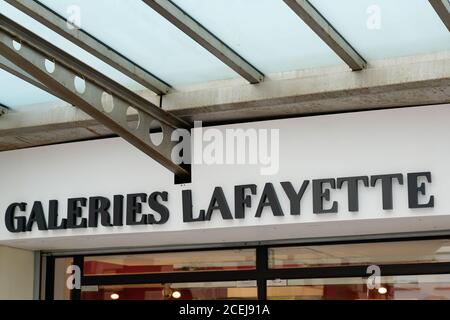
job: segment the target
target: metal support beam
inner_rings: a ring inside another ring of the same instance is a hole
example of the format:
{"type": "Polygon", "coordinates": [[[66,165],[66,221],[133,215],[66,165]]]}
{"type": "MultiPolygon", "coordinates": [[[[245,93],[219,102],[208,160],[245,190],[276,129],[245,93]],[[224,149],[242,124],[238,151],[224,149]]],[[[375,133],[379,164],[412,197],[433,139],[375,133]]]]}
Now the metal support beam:
{"type": "Polygon", "coordinates": [[[364,69],[366,65],[366,62],[356,51],[334,28],[307,0],[283,0],[320,38],[353,70],[354,71],[358,71],[364,69]]]}
{"type": "Polygon", "coordinates": [[[240,56],[223,42],[210,32],[181,9],[169,0],[143,0],[145,3],[170,22],[198,43],[224,63],[248,81],[253,84],[263,81],[264,75],[240,56]]]}
{"type": "Polygon", "coordinates": [[[429,0],[430,3],[442,21],[449,31],[450,31],[450,1],[448,0],[429,0]]]}
{"type": "Polygon", "coordinates": [[[47,87],[36,79],[25,72],[20,68],[15,65],[3,56],[0,56],[0,68],[21,79],[43,90],[48,91],[49,91],[47,87]]]}
{"type": "MultiPolygon", "coordinates": [[[[55,95],[55,92],[53,92],[46,86],[14,64],[4,57],[0,55],[0,68],[17,77],[53,95],[55,95]]],[[[57,96],[61,99],[64,100],[61,96],[57,96]]]]}
{"type": "Polygon", "coordinates": [[[0,102],[0,117],[8,112],[8,108],[2,104],[0,102]]]}
{"type": "Polygon", "coordinates": [[[172,132],[179,128],[190,128],[189,124],[164,111],[138,95],[112,80],[29,31],[3,15],[0,15],[0,54],[15,64],[40,82],[45,83],[48,88],[82,110],[139,149],[175,173],[181,176],[189,176],[189,171],[185,167],[174,163],[171,156],[172,150],[176,142],[171,141],[172,132]],[[163,141],[158,146],[150,137],[150,128],[154,126],[155,121],[159,122],[163,135],[163,141]],[[137,115],[139,121],[129,122],[127,115],[132,109],[137,115]]]}
{"type": "Polygon", "coordinates": [[[68,28],[68,23],[64,18],[37,1],[33,0],[4,0],[7,2],[49,28],[103,61],[109,64],[129,77],[159,95],[167,93],[170,89],[170,86],[121,54],[106,45],[82,29],[72,28],[68,28]]]}

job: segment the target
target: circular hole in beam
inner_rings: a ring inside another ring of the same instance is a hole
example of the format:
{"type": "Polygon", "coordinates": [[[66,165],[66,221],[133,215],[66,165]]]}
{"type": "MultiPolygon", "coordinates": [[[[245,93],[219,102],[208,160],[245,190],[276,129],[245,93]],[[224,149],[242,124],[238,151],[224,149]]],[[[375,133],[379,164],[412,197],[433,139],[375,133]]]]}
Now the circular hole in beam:
{"type": "Polygon", "coordinates": [[[79,94],[83,94],[85,92],[86,88],[86,83],[84,79],[78,76],[75,76],[74,81],[74,85],[75,89],[79,94]]]}
{"type": "Polygon", "coordinates": [[[13,44],[13,48],[17,51],[19,51],[20,50],[22,46],[21,42],[17,40],[13,40],[12,43],[13,44]]]}
{"type": "Polygon", "coordinates": [[[105,112],[110,113],[113,111],[114,107],[114,103],[113,96],[107,92],[103,92],[101,98],[101,100],[102,106],[105,112]]]}
{"type": "Polygon", "coordinates": [[[156,120],[153,120],[150,125],[149,134],[151,142],[156,146],[158,146],[162,144],[164,136],[163,129],[160,122],[156,120]]]}
{"type": "Polygon", "coordinates": [[[46,58],[44,63],[45,67],[45,68],[48,73],[53,73],[55,70],[55,62],[51,60],[47,59],[46,58]]]}
{"type": "Polygon", "coordinates": [[[139,111],[134,108],[130,106],[130,107],[127,108],[127,113],[126,111],[128,127],[133,130],[136,130],[139,126],[140,118],[139,111]]]}

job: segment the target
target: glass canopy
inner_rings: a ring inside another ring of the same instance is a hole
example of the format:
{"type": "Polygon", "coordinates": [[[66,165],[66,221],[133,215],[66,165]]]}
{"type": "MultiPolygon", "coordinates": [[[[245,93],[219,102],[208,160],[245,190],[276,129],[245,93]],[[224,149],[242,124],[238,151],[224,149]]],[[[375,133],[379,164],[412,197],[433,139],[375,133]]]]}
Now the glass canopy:
{"type": "MultiPolygon", "coordinates": [[[[186,34],[140,0],[40,0],[39,2],[67,19],[74,5],[79,9],[81,28],[102,42],[170,85],[177,90],[184,86],[226,79],[240,79],[239,75],[186,34]]],[[[282,0],[171,0],[180,8],[257,69],[266,75],[315,68],[335,66],[346,66],[344,62],[282,0]]],[[[345,0],[345,6],[334,0],[309,0],[321,14],[369,64],[374,60],[431,53],[450,50],[450,34],[427,0],[345,0]]],[[[125,75],[103,62],[5,2],[0,0],[0,13],[8,17],[111,78],[134,90],[139,90],[144,88],[125,75]]],[[[0,103],[12,108],[59,100],[53,96],[1,70],[0,75],[0,103]]]]}
{"type": "Polygon", "coordinates": [[[289,7],[279,0],[195,0],[175,0],[174,2],[219,38],[265,74],[325,66],[338,65],[343,63],[339,58],[289,7]]]}
{"type": "Polygon", "coordinates": [[[345,6],[336,5],[336,1],[326,0],[309,0],[361,55],[368,61],[403,56],[431,53],[439,51],[450,50],[450,34],[430,4],[427,0],[345,0],[345,6]]]}
{"type": "MultiPolygon", "coordinates": [[[[13,20],[58,47],[68,52],[73,56],[94,68],[100,71],[109,77],[121,83],[134,90],[142,89],[142,87],[134,81],[100,60],[88,53],[71,42],[67,40],[7,3],[3,0],[0,0],[0,13],[13,20]]],[[[6,100],[4,104],[9,107],[13,108],[19,105],[31,105],[58,100],[59,99],[39,89],[32,89],[25,81],[12,76],[4,75],[3,72],[0,76],[0,82],[2,89],[0,93],[0,101],[6,100]],[[8,88],[8,91],[3,91],[3,88],[8,88]]]]}
{"type": "Polygon", "coordinates": [[[67,8],[73,5],[78,6],[81,10],[81,27],[97,38],[155,75],[172,85],[179,85],[237,77],[233,71],[223,64],[199,45],[141,1],[131,0],[41,0],[41,2],[61,15],[67,17],[67,8]]]}

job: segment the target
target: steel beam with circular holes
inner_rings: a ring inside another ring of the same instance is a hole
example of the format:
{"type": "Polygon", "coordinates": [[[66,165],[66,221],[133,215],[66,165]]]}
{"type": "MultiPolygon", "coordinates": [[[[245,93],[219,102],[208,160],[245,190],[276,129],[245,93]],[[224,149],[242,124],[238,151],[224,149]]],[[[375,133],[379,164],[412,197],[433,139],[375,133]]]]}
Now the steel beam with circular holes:
{"type": "Polygon", "coordinates": [[[59,15],[40,2],[35,0],[5,0],[6,2],[23,12],[52,30],[118,70],[150,90],[159,95],[167,94],[171,87],[160,79],[146,70],[142,67],[100,41],[84,30],[75,27],[69,28],[69,24],[64,17],[59,15]]]}
{"type": "Polygon", "coordinates": [[[172,133],[178,129],[190,129],[190,125],[158,107],[70,55],[4,16],[0,14],[0,54],[47,87],[58,96],[81,109],[88,114],[122,137],[127,141],[157,161],[180,177],[187,177],[190,173],[187,166],[178,164],[172,161],[172,149],[179,141],[171,141],[172,133]],[[163,133],[163,138],[161,143],[152,141],[150,134],[150,128],[160,127],[163,133]]]}

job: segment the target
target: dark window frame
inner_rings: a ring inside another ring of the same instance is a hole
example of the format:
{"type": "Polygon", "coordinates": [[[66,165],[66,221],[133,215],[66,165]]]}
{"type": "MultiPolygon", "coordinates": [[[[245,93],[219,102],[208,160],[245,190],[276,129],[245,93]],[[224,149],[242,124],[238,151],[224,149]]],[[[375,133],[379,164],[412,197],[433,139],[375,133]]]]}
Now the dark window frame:
{"type": "MultiPolygon", "coordinates": [[[[284,279],[309,279],[332,278],[368,277],[367,268],[370,264],[341,266],[323,266],[283,269],[268,269],[268,262],[269,248],[282,247],[314,246],[344,244],[382,243],[408,241],[450,239],[448,235],[437,236],[400,238],[330,241],[312,242],[251,246],[209,247],[208,248],[172,250],[160,250],[136,252],[126,252],[122,251],[103,253],[93,253],[82,255],[48,255],[46,265],[45,300],[54,300],[55,258],[73,257],[75,263],[82,271],[81,286],[102,285],[171,283],[204,282],[243,281],[257,281],[257,300],[267,300],[267,280],[284,279]],[[173,253],[207,251],[226,251],[235,249],[256,249],[256,268],[251,270],[215,271],[185,272],[118,275],[95,275],[85,276],[83,272],[84,258],[90,256],[107,256],[131,254],[173,253]]],[[[430,263],[380,264],[381,274],[385,276],[420,275],[433,274],[450,274],[450,262],[436,262],[430,263]]],[[[74,289],[71,294],[71,300],[81,300],[81,290],[74,289]]]]}

